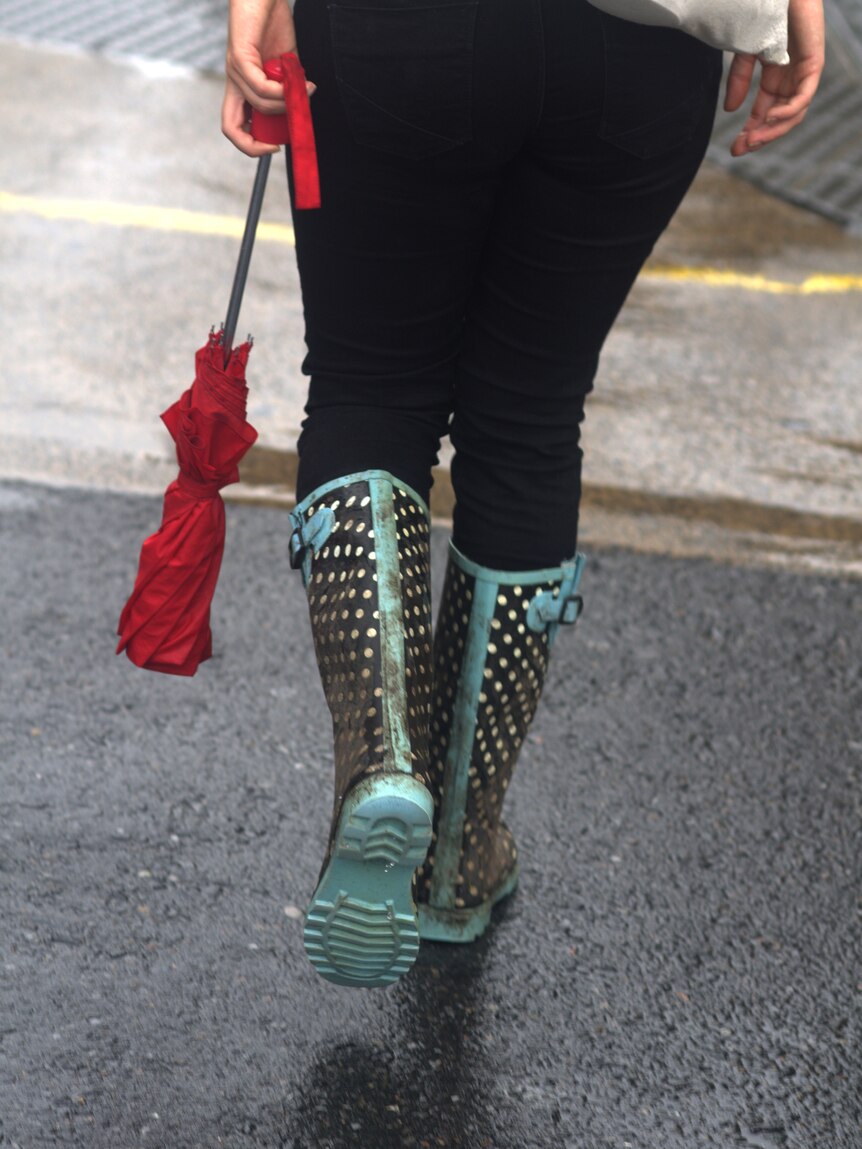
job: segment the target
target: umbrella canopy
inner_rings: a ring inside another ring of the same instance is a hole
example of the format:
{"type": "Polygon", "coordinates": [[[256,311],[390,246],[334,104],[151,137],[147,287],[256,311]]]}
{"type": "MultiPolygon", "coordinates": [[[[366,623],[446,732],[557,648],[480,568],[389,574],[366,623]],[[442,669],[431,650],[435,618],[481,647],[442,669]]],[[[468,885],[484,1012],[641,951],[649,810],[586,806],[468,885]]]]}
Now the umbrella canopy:
{"type": "Polygon", "coordinates": [[[134,589],[120,616],[118,653],[124,651],[138,667],[179,675],[193,675],[200,663],[211,656],[210,607],[222,559],[225,535],[225,512],[219,489],[239,479],[238,464],[258,436],[246,419],[247,392],[245,369],[251,347],[249,341],[232,350],[225,365],[222,333],[212,333],[206,345],[196,352],[196,374],[192,386],[161,416],[175,442],[180,473],[165,492],[161,527],[143,543],[134,589]]]}

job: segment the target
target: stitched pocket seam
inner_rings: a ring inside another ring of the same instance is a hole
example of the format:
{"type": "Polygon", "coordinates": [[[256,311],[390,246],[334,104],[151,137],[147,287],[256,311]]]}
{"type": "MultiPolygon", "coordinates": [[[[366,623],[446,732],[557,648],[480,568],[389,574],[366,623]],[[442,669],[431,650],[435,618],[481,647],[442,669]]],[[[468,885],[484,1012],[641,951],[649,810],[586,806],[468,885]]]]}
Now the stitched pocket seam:
{"type": "Polygon", "coordinates": [[[450,137],[432,131],[402,118],[376,102],[342,78],[340,74],[336,73],[336,78],[342,87],[393,121],[403,125],[412,132],[416,132],[447,144],[459,144],[469,140],[470,136],[460,137],[450,137]]]}

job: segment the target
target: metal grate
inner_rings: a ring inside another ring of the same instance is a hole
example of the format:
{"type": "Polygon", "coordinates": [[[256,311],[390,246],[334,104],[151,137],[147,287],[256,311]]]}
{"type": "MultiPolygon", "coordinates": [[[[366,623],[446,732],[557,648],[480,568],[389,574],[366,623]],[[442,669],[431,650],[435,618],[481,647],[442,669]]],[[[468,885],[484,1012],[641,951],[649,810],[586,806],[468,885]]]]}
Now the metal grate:
{"type": "MultiPolygon", "coordinates": [[[[745,116],[720,117],[709,153],[709,159],[768,191],[819,212],[862,234],[862,0],[825,0],[829,32],[827,67],[814,109],[804,123],[787,138],[757,156],[732,160],[727,151],[745,116]]],[[[222,72],[225,48],[226,6],[223,0],[147,0],[146,6],[121,0],[0,0],[0,36],[45,43],[66,44],[116,57],[135,57],[189,66],[202,71],[222,72]]]]}
{"type": "Polygon", "coordinates": [[[222,72],[226,39],[226,4],[221,0],[148,0],[144,5],[112,0],[0,0],[0,35],[31,42],[71,45],[90,51],[122,58],[141,58],[188,66],[205,71],[222,72]]]}

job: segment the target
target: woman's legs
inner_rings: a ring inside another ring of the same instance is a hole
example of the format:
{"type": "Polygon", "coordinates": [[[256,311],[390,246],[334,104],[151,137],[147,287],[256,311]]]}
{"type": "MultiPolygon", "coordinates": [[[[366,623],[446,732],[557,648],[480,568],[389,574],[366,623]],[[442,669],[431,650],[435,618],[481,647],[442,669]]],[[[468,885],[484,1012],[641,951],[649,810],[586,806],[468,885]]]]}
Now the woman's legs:
{"type": "Polygon", "coordinates": [[[419,940],[410,882],[430,843],[433,802],[425,787],[432,665],[427,502],[431,468],[451,414],[454,362],[460,346],[466,300],[493,209],[497,173],[493,164],[465,164],[471,149],[456,145],[420,161],[412,152],[417,144],[428,145],[420,130],[403,140],[400,118],[381,113],[378,101],[401,95],[444,98],[440,133],[462,131],[464,106],[469,107],[472,54],[462,35],[474,27],[475,3],[450,5],[443,42],[434,39],[439,10],[397,4],[368,10],[341,4],[332,14],[320,0],[299,0],[296,13],[300,50],[308,75],[319,85],[313,103],[324,202],[321,211],[294,215],[309,353],[303,368],[311,375],[307,416],[299,444],[300,466],[292,548],[305,573],[316,653],[334,730],[335,807],[326,859],[305,920],[307,954],[322,975],[345,985],[380,985],[392,981],[410,965],[419,940]],[[372,104],[377,116],[369,126],[365,104],[338,88],[335,71],[366,62],[398,31],[411,33],[388,60],[390,74],[372,104]],[[358,141],[379,128],[397,154],[358,141]],[[400,58],[415,51],[418,76],[400,76],[400,58]],[[413,14],[424,29],[401,28],[402,16],[413,14]],[[468,102],[447,106],[450,91],[460,91],[468,102]],[[451,58],[449,32],[462,47],[451,58]],[[446,65],[442,90],[437,65],[446,65]]]}
{"type": "Polygon", "coordinates": [[[310,376],[307,416],[299,442],[298,497],[344,472],[377,466],[399,476],[426,499],[440,438],[446,434],[453,405],[454,364],[461,347],[467,303],[494,213],[498,187],[506,167],[526,137],[539,105],[540,23],[531,5],[455,0],[442,8],[415,3],[328,6],[320,0],[298,0],[295,11],[299,49],[307,74],[318,86],[311,102],[316,131],[323,202],[320,211],[295,213],[298,261],[302,285],[308,352],[302,369],[310,376]]]}
{"type": "Polygon", "coordinates": [[[538,126],[500,186],[495,217],[468,307],[462,351],[457,363],[451,437],[456,450],[452,471],[456,500],[453,541],[435,636],[435,687],[432,707],[429,774],[436,807],[431,851],[420,873],[420,934],[434,940],[469,941],[485,930],[492,906],[514,889],[518,875],[515,841],[500,817],[505,794],[544,684],[553,638],[560,623],[573,623],[580,612],[579,562],[575,563],[581,467],[579,429],[603,342],[647,256],[681,200],[703,157],[710,130],[719,74],[718,55],[685,38],[660,35],[653,53],[632,54],[631,26],[580,12],[576,3],[542,5],[546,21],[546,96],[538,126]],[[632,82],[631,68],[639,71],[644,100],[618,102],[621,86],[632,82]],[[684,82],[689,74],[691,92],[666,86],[668,75],[684,82]]]}
{"type": "MultiPolygon", "coordinates": [[[[503,4],[460,0],[440,8],[409,0],[375,6],[298,0],[296,15],[300,54],[318,89],[313,100],[324,203],[319,212],[295,214],[308,343],[309,402],[300,445],[299,498],[315,506],[320,489],[357,479],[375,483],[388,473],[393,492],[406,487],[425,501],[438,445],[452,415],[458,571],[482,585],[483,613],[446,611],[437,626],[438,686],[448,700],[437,706],[430,764],[414,761],[415,773],[432,780],[436,832],[454,844],[455,871],[465,843],[465,810],[441,806],[441,790],[470,788],[486,856],[512,860],[498,840],[501,798],[540,694],[553,632],[578,614],[574,560],[580,475],[579,425],[602,343],[642,263],[694,174],[704,149],[718,78],[718,55],[662,29],[643,29],[601,16],[582,0],[520,0],[503,4]],[[458,658],[445,683],[438,654],[469,640],[473,654],[469,681],[458,658]],[[518,665],[498,666],[495,621],[505,642],[518,665]]],[[[359,770],[337,768],[336,809],[345,809],[394,748],[359,722],[373,757],[359,770]]],[[[326,871],[313,901],[355,970],[366,960],[347,919],[329,915],[326,871]]],[[[349,582],[352,557],[334,543],[326,557],[311,547],[312,572],[349,582]]],[[[490,902],[510,889],[511,867],[484,879],[479,901],[490,902]]],[[[350,902],[380,906],[364,869],[350,902]]],[[[338,745],[347,698],[327,690],[338,745]]],[[[312,606],[313,626],[329,628],[331,609],[312,606]]],[[[404,684],[393,692],[381,685],[383,701],[405,700],[404,684]]],[[[337,851],[343,827],[335,820],[329,857],[337,851]]],[[[404,955],[396,949],[388,973],[401,971],[404,955]]],[[[430,653],[422,645],[420,677],[430,668],[430,653]]],[[[398,535],[373,526],[393,549],[398,535]]],[[[345,642],[338,657],[363,656],[345,642]]],[[[431,889],[436,883],[431,863],[423,875],[431,889]]],[[[406,621],[404,675],[410,659],[406,621]]]]}
{"type": "Polygon", "coordinates": [[[443,9],[405,0],[388,6],[297,0],[296,18],[301,56],[318,89],[313,98],[324,204],[319,211],[294,213],[307,329],[309,396],[299,450],[298,497],[338,475],[377,466],[399,476],[426,499],[439,442],[454,411],[456,542],[466,554],[491,566],[520,568],[531,554],[544,566],[574,552],[580,479],[579,426],[604,339],[638,271],[689,185],[706,148],[718,84],[721,55],[683,34],[616,21],[581,0],[457,1],[443,9]]]}
{"type": "Polygon", "coordinates": [[[720,54],[681,34],[639,27],[605,16],[576,0],[546,0],[542,7],[545,36],[545,96],[537,126],[500,183],[493,219],[468,305],[462,349],[458,359],[451,438],[456,452],[451,471],[457,499],[453,542],[475,562],[509,571],[554,565],[575,554],[581,474],[580,428],[586,397],[592,387],[602,345],[640,269],[680,203],[703,158],[711,130],[720,73],[720,54]],[[631,99],[623,99],[622,88],[631,88],[631,99]]]}

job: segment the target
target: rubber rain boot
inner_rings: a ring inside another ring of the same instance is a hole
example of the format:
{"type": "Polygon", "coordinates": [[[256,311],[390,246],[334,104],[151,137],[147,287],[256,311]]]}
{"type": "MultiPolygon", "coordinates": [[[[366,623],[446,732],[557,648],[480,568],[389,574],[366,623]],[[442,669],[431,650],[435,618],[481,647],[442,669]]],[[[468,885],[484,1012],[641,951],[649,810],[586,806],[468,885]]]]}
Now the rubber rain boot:
{"type": "Polygon", "coordinates": [[[511,832],[501,820],[502,803],[523,742],[537,707],[546,675],[551,647],[560,625],[575,623],[582,612],[582,600],[577,592],[585,559],[580,555],[556,568],[519,572],[496,572],[469,561],[452,544],[434,639],[434,676],[428,780],[435,802],[432,848],[417,878],[420,937],[434,941],[470,942],[482,934],[490,921],[492,907],[515,890],[518,879],[517,849],[511,832]]]}
{"type": "Polygon", "coordinates": [[[308,599],[314,646],[334,733],[335,795],[328,850],[305,918],[304,943],[309,960],[326,980],[345,986],[372,987],[393,983],[410,968],[418,952],[419,938],[413,883],[415,869],[423,862],[431,839],[433,800],[422,779],[427,767],[432,658],[428,508],[418,495],[385,471],[369,471],[348,475],[317,488],[292,512],[291,565],[301,568],[308,599]]]}

